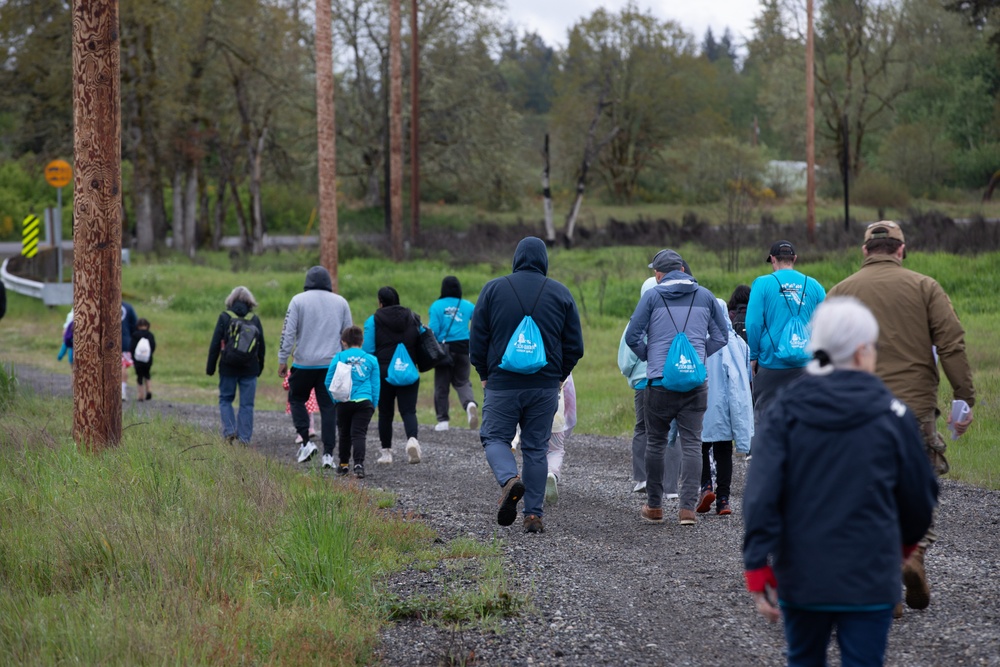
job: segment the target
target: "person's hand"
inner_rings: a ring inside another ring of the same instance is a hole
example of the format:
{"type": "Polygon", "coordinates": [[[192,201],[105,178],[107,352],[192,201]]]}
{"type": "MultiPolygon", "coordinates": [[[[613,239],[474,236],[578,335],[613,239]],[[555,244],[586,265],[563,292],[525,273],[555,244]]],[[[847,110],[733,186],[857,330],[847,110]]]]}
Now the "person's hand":
{"type": "Polygon", "coordinates": [[[780,611],[778,607],[770,598],[766,592],[752,592],[751,594],[755,603],[758,612],[769,622],[773,623],[779,620],[780,616],[780,611]]]}
{"type": "Polygon", "coordinates": [[[758,364],[757,360],[753,360],[751,363],[751,367],[752,375],[756,375],[758,371],[758,364]]]}
{"type": "MultiPolygon", "coordinates": [[[[970,426],[973,420],[973,415],[970,407],[970,410],[965,420],[954,423],[954,430],[957,436],[962,436],[970,426]]],[[[951,415],[949,412],[947,419],[948,426],[952,425],[951,415]]]]}
{"type": "Polygon", "coordinates": [[[482,380],[481,383],[482,388],[485,390],[487,385],[487,381],[486,380],[482,380]]]}
{"type": "Polygon", "coordinates": [[[284,378],[287,374],[288,370],[287,363],[280,363],[278,369],[278,376],[284,378]]]}

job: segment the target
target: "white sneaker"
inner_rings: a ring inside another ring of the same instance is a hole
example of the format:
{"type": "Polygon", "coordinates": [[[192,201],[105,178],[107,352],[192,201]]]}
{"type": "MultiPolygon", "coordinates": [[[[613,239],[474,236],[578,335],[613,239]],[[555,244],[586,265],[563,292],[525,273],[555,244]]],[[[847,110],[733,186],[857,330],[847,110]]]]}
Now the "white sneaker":
{"type": "Polygon", "coordinates": [[[311,443],[306,443],[301,446],[298,453],[297,459],[299,463],[304,463],[310,460],[318,450],[318,448],[315,444],[311,443]]]}
{"type": "Polygon", "coordinates": [[[675,493],[666,493],[668,494],[664,494],[664,499],[669,500],[678,500],[679,498],[679,494],[675,493]]]}
{"type": "Polygon", "coordinates": [[[329,454],[324,454],[322,457],[322,468],[334,468],[334,457],[329,454]]]}
{"type": "Polygon", "coordinates": [[[420,445],[417,439],[413,437],[408,439],[406,446],[406,452],[409,458],[409,463],[414,464],[421,462],[421,450],[420,445]]]}
{"type": "Polygon", "coordinates": [[[391,449],[382,449],[379,457],[377,461],[378,464],[392,464],[393,460],[391,449]]]}
{"type": "Polygon", "coordinates": [[[638,493],[645,491],[646,487],[646,483],[645,481],[641,481],[636,484],[633,490],[633,492],[638,493]]]}
{"type": "Polygon", "coordinates": [[[552,473],[548,473],[545,488],[544,501],[547,503],[554,503],[558,501],[558,488],[556,476],[552,473]]]}
{"type": "Polygon", "coordinates": [[[449,421],[440,421],[435,425],[434,430],[439,432],[441,431],[445,431],[449,430],[449,421]]]}
{"type": "Polygon", "coordinates": [[[468,420],[469,428],[474,430],[478,428],[479,423],[478,409],[476,403],[471,402],[467,405],[466,409],[468,420]]]}

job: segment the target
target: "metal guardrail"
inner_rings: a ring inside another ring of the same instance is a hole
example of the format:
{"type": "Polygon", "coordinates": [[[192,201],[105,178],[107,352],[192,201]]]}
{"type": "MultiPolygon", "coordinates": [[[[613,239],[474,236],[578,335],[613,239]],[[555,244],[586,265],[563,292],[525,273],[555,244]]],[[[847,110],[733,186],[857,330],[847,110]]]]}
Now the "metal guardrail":
{"type": "Polygon", "coordinates": [[[5,259],[0,267],[0,277],[8,290],[34,298],[41,299],[46,306],[64,305],[73,305],[73,283],[45,283],[17,276],[7,270],[9,259],[5,259]]]}

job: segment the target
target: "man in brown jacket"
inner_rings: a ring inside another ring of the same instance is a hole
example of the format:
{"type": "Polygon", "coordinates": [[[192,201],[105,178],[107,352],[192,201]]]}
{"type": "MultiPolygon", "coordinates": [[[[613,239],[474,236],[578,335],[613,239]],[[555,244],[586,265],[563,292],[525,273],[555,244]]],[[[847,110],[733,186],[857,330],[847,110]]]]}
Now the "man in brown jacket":
{"type": "MultiPolygon", "coordinates": [[[[939,476],[948,472],[945,439],[937,432],[939,375],[937,364],[938,359],[953,389],[953,399],[966,401],[971,408],[975,401],[972,373],[965,350],[964,331],[947,295],[935,279],[901,267],[906,254],[905,237],[899,225],[891,221],[881,221],[867,226],[862,249],[865,258],[860,269],[830,290],[829,296],[854,296],[864,303],[876,316],[879,326],[877,374],[894,394],[909,406],[918,419],[932,465],[939,476]]],[[[925,550],[938,539],[933,522],[926,535],[904,564],[903,573],[907,605],[915,609],[927,608],[930,599],[924,564],[925,550]]],[[[971,409],[967,419],[953,425],[957,435],[962,435],[972,422],[971,409]]]]}

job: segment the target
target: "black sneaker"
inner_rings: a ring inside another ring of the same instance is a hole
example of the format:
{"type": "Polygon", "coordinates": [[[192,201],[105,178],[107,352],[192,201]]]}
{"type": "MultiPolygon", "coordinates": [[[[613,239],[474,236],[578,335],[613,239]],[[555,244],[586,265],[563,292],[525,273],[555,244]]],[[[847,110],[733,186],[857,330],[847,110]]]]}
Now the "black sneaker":
{"type": "Polygon", "coordinates": [[[349,471],[350,471],[348,463],[339,463],[336,472],[337,476],[344,476],[348,475],[349,471]]]}
{"type": "Polygon", "coordinates": [[[363,464],[358,463],[354,465],[353,470],[354,474],[357,479],[365,479],[365,472],[363,464]]]}
{"type": "Polygon", "coordinates": [[[728,515],[732,514],[728,497],[724,496],[718,496],[716,503],[716,511],[718,515],[728,515]]]}
{"type": "Polygon", "coordinates": [[[525,487],[519,476],[515,476],[506,482],[502,489],[497,516],[497,521],[500,526],[509,526],[514,523],[517,515],[517,506],[524,493],[525,487]]]}

